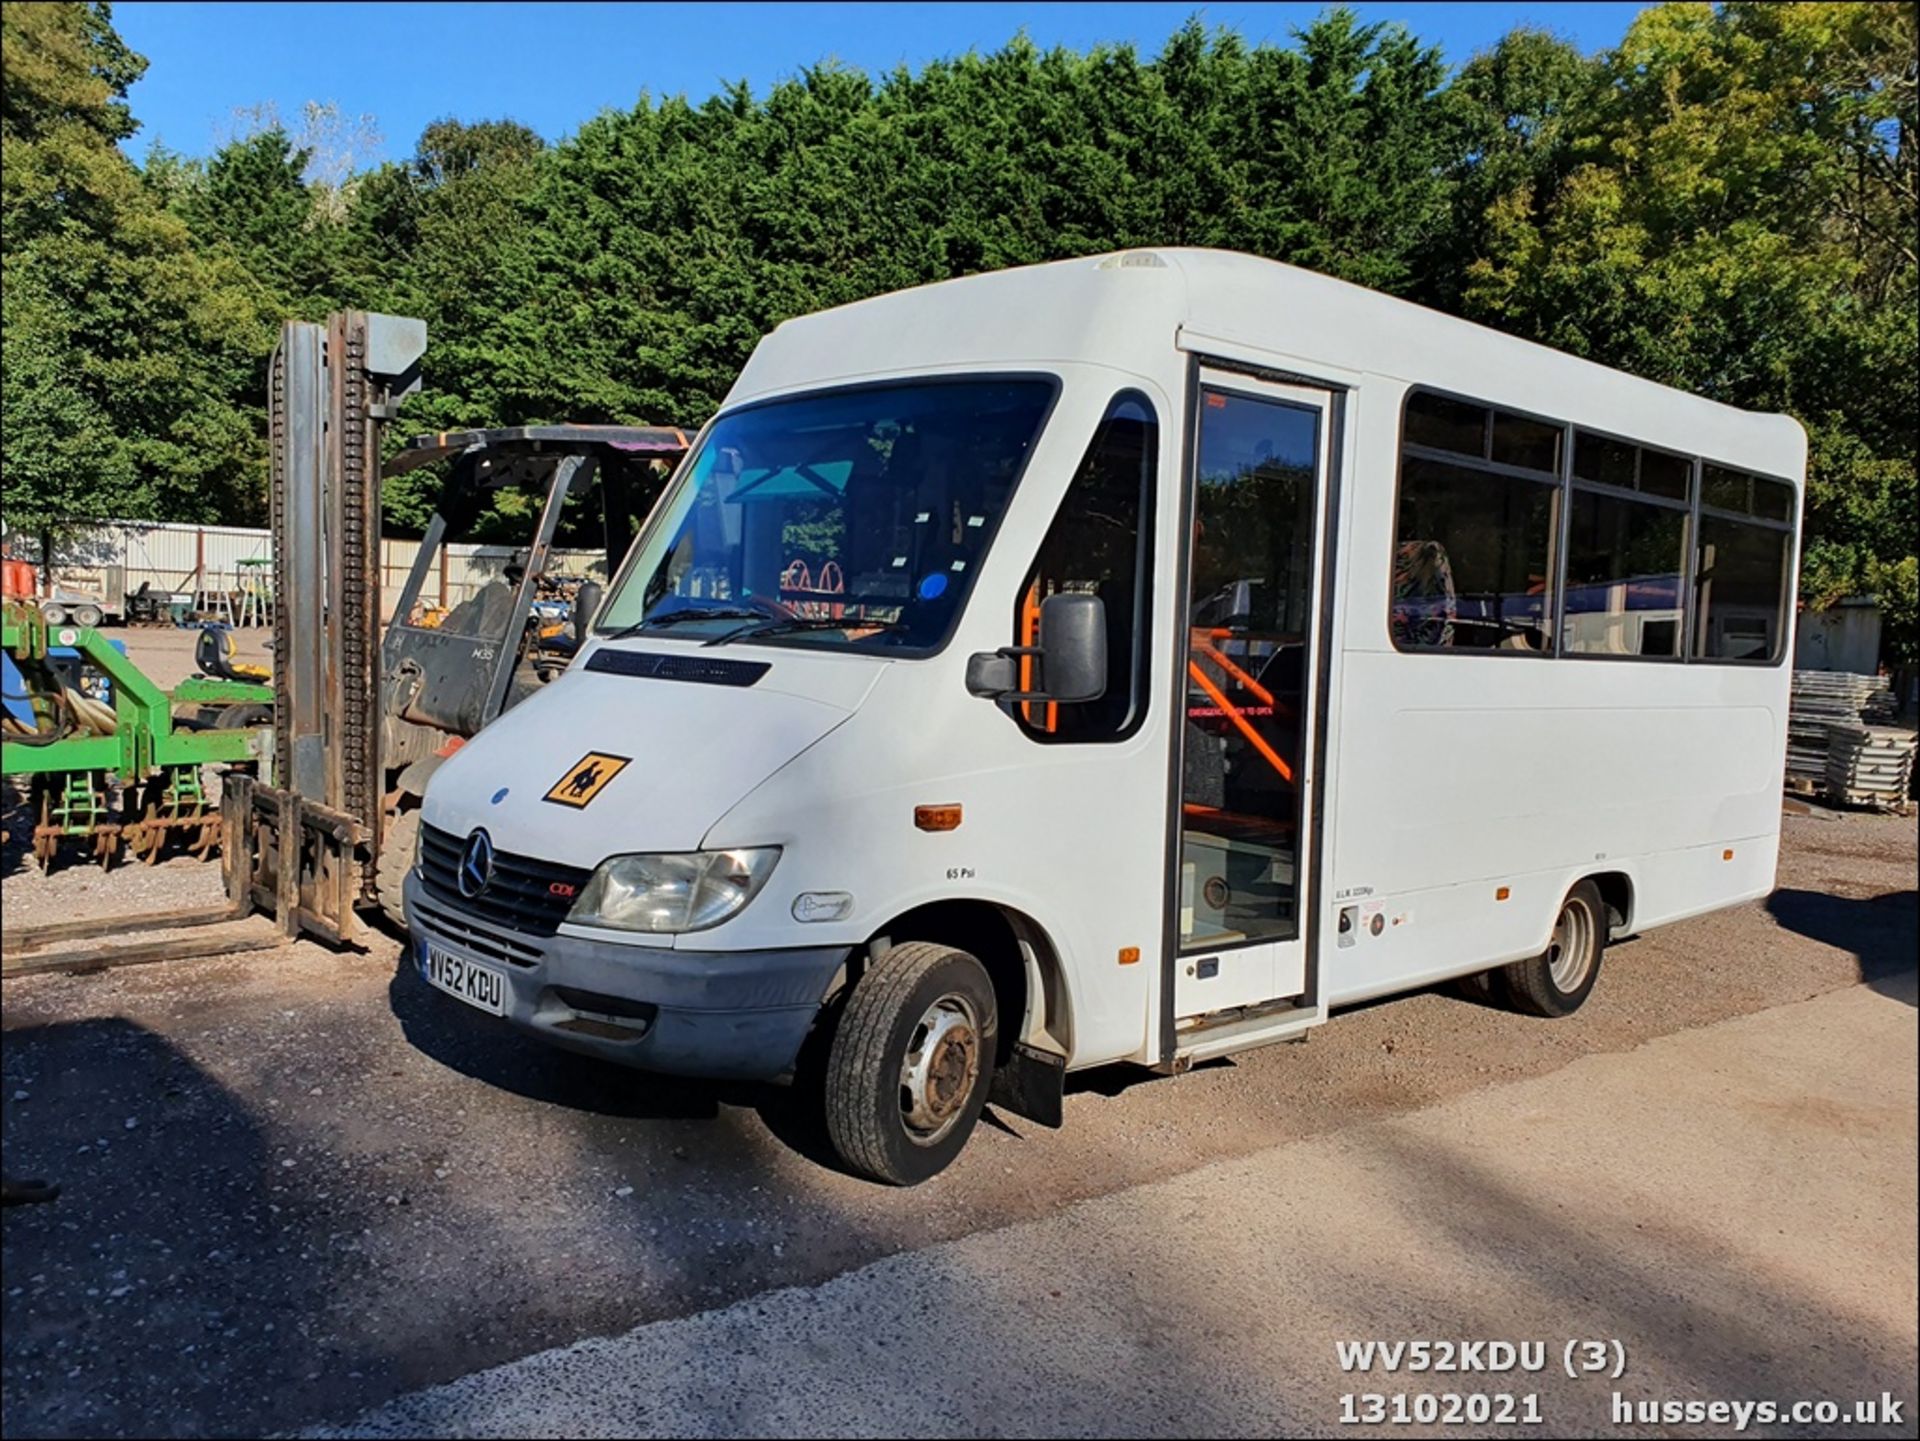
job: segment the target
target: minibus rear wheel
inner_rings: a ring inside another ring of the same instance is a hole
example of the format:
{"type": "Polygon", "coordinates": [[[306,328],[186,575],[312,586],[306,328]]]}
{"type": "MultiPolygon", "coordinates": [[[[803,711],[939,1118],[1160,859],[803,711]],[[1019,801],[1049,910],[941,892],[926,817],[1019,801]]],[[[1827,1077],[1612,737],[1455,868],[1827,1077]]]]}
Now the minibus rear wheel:
{"type": "Polygon", "coordinates": [[[916,1185],[943,1170],[963,1148],[984,1106],[997,1044],[997,1017],[993,985],[981,962],[967,952],[935,942],[908,942],[893,946],[874,959],[847,998],[831,1044],[824,1083],[826,1125],[836,1152],[851,1168],[873,1179],[895,1185],[916,1185]]]}
{"type": "Polygon", "coordinates": [[[1502,977],[1509,1000],[1517,1011],[1553,1018],[1569,1015],[1583,1004],[1597,981],[1603,952],[1610,937],[1610,915],[1599,890],[1592,881],[1581,881],[1569,892],[1556,919],[1548,947],[1541,955],[1505,966],[1502,977]]]}

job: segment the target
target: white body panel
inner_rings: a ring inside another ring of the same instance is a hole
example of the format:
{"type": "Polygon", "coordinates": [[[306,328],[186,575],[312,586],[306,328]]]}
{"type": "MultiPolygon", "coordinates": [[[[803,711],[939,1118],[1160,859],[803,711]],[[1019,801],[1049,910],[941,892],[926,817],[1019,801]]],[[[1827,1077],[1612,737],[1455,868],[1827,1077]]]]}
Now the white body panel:
{"type": "Polygon", "coordinates": [[[668,939],[592,930],[597,939],[728,952],[867,943],[904,912],[933,901],[987,901],[1019,916],[1061,1001],[1048,1021],[1076,1066],[1210,1054],[1323,1020],[1330,1007],[1539,953],[1568,886],[1600,871],[1628,878],[1634,931],[1767,892],[1775,876],[1788,678],[1785,665],[1631,664],[1581,658],[1397,652],[1388,631],[1402,404],[1410,385],[1429,385],[1794,482],[1804,476],[1805,436],[1789,418],[1746,414],[1315,274],[1220,252],[1164,250],[1150,263],[1080,260],[949,282],[787,322],[761,343],[722,407],[879,378],[986,371],[1057,376],[1061,392],[948,643],[931,657],[892,659],[741,641],[716,654],[771,662],[768,677],[746,690],[582,672],[599,647],[694,654],[698,644],[664,633],[595,642],[566,677],[489,728],[439,770],[425,800],[428,823],[460,834],[485,823],[500,848],[587,867],[616,852],[781,845],[783,854],[764,892],[719,927],[668,939]],[[1188,597],[1181,593],[1190,392],[1202,356],[1326,390],[1331,470],[1318,478],[1334,561],[1314,644],[1325,681],[1317,836],[1301,895],[1315,907],[1285,960],[1223,951],[1220,994],[1232,1005],[1292,999],[1267,1028],[1242,1020],[1227,1039],[1176,1045],[1176,1021],[1214,1007],[1171,955],[1169,815],[1188,597]],[[1112,745],[1041,745],[964,684],[967,656],[1007,645],[1014,602],[1090,436],[1117,390],[1147,395],[1159,417],[1150,707],[1137,731],[1112,745]],[[585,752],[598,750],[635,758],[590,808],[574,811],[539,799],[585,752]],[[852,914],[831,923],[796,923],[794,898],[820,890],[853,894],[852,914]],[[1383,930],[1336,947],[1333,915],[1349,903],[1384,913],[1383,930]],[[932,834],[914,828],[915,806],[962,805],[960,829],[932,834]]]}

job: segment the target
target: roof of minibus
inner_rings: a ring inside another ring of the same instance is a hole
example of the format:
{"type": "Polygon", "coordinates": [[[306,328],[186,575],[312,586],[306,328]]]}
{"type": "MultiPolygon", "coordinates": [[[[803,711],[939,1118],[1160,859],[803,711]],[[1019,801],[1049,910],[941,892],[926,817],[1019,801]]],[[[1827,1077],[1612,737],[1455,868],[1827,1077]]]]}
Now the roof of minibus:
{"type": "Polygon", "coordinates": [[[1183,362],[1173,343],[1203,354],[1232,344],[1293,362],[1285,368],[1312,376],[1315,366],[1427,385],[1796,480],[1804,476],[1806,434],[1791,417],[1744,411],[1337,279],[1267,259],[1219,250],[1156,247],[1003,270],[896,292],[786,321],[761,341],[726,400],[728,406],[776,393],[931,369],[1008,369],[1062,362],[1096,363],[1153,377],[1183,362]]]}

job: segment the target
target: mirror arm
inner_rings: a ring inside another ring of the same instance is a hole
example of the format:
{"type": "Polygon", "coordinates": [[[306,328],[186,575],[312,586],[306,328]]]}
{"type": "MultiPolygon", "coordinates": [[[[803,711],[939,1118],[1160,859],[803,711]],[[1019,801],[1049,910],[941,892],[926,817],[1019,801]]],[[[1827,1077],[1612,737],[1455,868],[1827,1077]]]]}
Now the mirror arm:
{"type": "MultiPolygon", "coordinates": [[[[974,689],[970,683],[970,692],[978,697],[992,700],[997,703],[1028,703],[1049,699],[1040,693],[1021,692],[1016,689],[1001,690],[987,689],[974,689]]],[[[982,652],[971,658],[974,663],[1000,660],[1014,662],[1027,657],[1039,657],[1044,653],[1040,647],[1030,646],[1007,646],[990,653],[982,652]]]]}

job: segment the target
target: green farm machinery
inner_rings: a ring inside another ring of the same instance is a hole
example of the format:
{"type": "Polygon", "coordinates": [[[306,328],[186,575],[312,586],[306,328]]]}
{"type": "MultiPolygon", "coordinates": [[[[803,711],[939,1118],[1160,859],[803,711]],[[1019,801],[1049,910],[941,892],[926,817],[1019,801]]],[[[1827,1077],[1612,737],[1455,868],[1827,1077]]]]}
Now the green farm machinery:
{"type": "Polygon", "coordinates": [[[152,864],[176,844],[193,855],[208,856],[223,841],[222,815],[206,784],[206,766],[271,766],[271,687],[243,680],[195,677],[168,694],[96,630],[76,625],[51,625],[30,605],[8,604],[0,615],[0,647],[10,662],[8,704],[0,731],[0,776],[25,783],[34,859],[44,871],[67,844],[111,866],[123,852],[152,864]],[[15,675],[23,690],[12,693],[15,675]]]}

